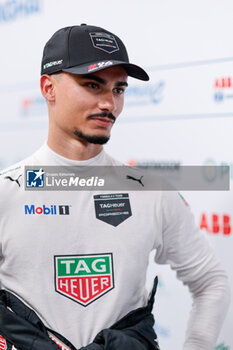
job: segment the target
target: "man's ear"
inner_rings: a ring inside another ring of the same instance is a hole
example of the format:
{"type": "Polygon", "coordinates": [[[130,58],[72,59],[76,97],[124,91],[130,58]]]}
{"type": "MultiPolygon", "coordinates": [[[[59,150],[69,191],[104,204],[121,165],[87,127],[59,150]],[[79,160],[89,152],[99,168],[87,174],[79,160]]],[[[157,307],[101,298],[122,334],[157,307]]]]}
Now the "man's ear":
{"type": "Polygon", "coordinates": [[[55,82],[52,76],[48,75],[42,75],[40,81],[40,85],[42,94],[47,101],[50,102],[54,102],[55,100],[55,93],[54,82],[55,82]]]}

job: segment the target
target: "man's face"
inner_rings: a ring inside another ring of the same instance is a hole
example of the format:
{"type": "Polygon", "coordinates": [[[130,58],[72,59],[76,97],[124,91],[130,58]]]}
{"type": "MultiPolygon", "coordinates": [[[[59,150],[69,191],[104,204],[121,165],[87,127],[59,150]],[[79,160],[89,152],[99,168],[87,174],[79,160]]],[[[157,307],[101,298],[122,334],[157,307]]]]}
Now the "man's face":
{"type": "Polygon", "coordinates": [[[72,75],[68,73],[62,73],[54,77],[55,99],[53,116],[50,120],[50,127],[54,128],[58,137],[68,136],[79,140],[85,143],[90,143],[103,144],[107,142],[110,136],[111,129],[116,119],[122,111],[124,100],[124,92],[127,86],[127,74],[122,67],[117,66],[91,74],[85,75],[72,75]]]}

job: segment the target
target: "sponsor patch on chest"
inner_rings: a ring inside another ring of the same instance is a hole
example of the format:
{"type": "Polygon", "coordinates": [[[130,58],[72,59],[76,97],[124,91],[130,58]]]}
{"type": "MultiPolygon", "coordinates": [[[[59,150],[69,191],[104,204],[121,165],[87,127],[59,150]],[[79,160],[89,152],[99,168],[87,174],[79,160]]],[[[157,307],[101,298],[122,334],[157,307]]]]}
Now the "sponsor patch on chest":
{"type": "Polygon", "coordinates": [[[123,193],[125,194],[108,194],[96,195],[94,196],[95,210],[96,218],[109,224],[116,227],[117,226],[128,218],[132,215],[129,198],[129,194],[123,193]]]}
{"type": "Polygon", "coordinates": [[[84,306],[88,305],[114,288],[114,283],[113,264],[112,253],[105,254],[85,255],[61,256],[55,256],[55,290],[61,294],[84,306]]]}

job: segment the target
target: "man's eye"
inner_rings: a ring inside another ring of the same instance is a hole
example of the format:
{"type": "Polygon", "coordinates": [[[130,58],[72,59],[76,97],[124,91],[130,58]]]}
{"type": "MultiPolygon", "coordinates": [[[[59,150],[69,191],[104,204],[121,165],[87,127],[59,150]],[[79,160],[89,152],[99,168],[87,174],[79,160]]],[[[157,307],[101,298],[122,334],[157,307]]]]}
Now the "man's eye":
{"type": "Polygon", "coordinates": [[[115,88],[114,91],[118,94],[123,94],[125,90],[122,88],[115,88]]]}
{"type": "Polygon", "coordinates": [[[92,89],[97,89],[98,88],[98,84],[90,82],[90,83],[85,84],[92,89]]]}

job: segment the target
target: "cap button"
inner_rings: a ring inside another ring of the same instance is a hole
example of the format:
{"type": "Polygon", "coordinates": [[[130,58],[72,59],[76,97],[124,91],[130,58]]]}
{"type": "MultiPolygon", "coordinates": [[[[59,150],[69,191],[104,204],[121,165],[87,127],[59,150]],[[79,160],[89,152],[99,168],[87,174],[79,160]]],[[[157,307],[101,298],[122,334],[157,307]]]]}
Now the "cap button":
{"type": "Polygon", "coordinates": [[[81,26],[86,26],[88,24],[82,23],[81,26]]]}

